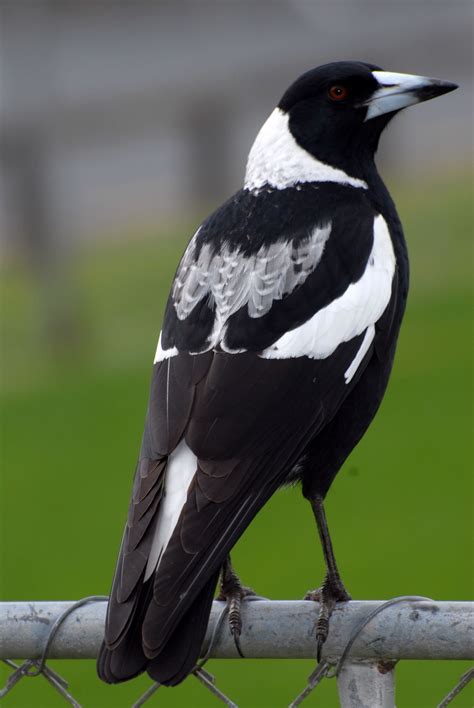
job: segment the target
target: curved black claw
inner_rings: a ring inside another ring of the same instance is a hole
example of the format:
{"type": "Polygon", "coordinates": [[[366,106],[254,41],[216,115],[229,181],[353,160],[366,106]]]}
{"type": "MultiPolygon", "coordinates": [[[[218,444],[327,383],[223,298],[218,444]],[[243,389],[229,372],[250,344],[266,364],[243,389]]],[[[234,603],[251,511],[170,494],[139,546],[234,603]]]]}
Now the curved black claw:
{"type": "Polygon", "coordinates": [[[321,662],[322,651],[323,645],[325,641],[320,637],[317,636],[317,651],[316,653],[317,663],[321,662]]]}
{"type": "Polygon", "coordinates": [[[229,628],[233,638],[238,654],[245,659],[240,642],[240,637],[242,629],[241,604],[243,599],[256,594],[251,588],[243,586],[233,569],[229,557],[223,565],[221,587],[217,600],[225,600],[228,604],[228,618],[229,628]]]}
{"type": "Polygon", "coordinates": [[[330,617],[334,609],[336,602],[331,600],[327,602],[320,600],[320,608],[316,628],[317,652],[317,661],[320,662],[322,653],[323,646],[327,639],[329,632],[329,623],[330,617]]]}
{"type": "Polygon", "coordinates": [[[236,633],[232,632],[232,629],[231,631],[234,641],[235,646],[237,650],[237,651],[241,658],[245,658],[245,654],[244,656],[241,646],[240,639],[240,632],[236,633]]]}
{"type": "Polygon", "coordinates": [[[318,664],[321,660],[323,646],[327,639],[329,632],[329,622],[337,602],[344,602],[350,600],[351,596],[346,591],[341,581],[335,581],[327,576],[321,588],[307,593],[304,599],[319,602],[320,606],[316,624],[317,658],[318,664]]]}
{"type": "Polygon", "coordinates": [[[233,637],[236,648],[240,656],[244,658],[241,647],[240,638],[242,627],[241,611],[242,591],[244,589],[236,585],[230,592],[227,597],[228,605],[228,621],[231,633],[233,637]]]}

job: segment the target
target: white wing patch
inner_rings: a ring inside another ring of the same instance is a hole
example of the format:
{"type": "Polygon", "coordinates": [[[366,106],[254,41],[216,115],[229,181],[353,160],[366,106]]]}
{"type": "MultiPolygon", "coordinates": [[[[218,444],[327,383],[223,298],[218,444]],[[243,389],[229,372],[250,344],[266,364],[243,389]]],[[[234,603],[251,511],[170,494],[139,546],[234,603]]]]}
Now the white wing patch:
{"type": "Polygon", "coordinates": [[[289,115],[277,107],[271,114],[260,130],[249,153],[245,178],[244,188],[250,190],[257,190],[263,187],[268,186],[278,189],[285,189],[299,183],[312,182],[334,182],[353,186],[359,188],[368,189],[367,183],[361,179],[350,176],[342,170],[331,166],[318,160],[308,152],[298,145],[291,132],[288,125],[289,115]]]}
{"type": "Polygon", "coordinates": [[[164,491],[158,514],[151,548],[145,573],[144,582],[149,578],[158,566],[162,556],[168,544],[187,498],[188,488],[197,470],[197,459],[183,439],[169,457],[165,474],[164,491]]]}
{"type": "Polygon", "coordinates": [[[211,245],[204,243],[197,257],[196,236],[192,239],[181,262],[174,284],[172,296],[178,319],[184,320],[204,297],[208,296],[210,305],[215,305],[216,323],[212,337],[213,346],[217,343],[227,319],[246,304],[251,318],[261,317],[268,313],[274,301],[281,299],[305,281],[318,265],[331,231],[331,224],[315,228],[307,238],[299,240],[297,244],[282,240],[268,246],[262,246],[255,255],[246,257],[239,250],[224,246],[219,253],[213,253],[211,245]]]}
{"type": "Polygon", "coordinates": [[[374,326],[383,313],[390,300],[396,262],[392,243],[387,225],[382,216],[378,215],[374,220],[374,243],[365,271],[357,283],[351,283],[343,294],[318,312],[304,324],[284,334],[271,346],[262,352],[263,358],[290,358],[302,356],[318,359],[329,357],[341,343],[346,342],[367,330],[364,340],[353,362],[345,374],[346,384],[351,380],[370,345],[374,326]]]}

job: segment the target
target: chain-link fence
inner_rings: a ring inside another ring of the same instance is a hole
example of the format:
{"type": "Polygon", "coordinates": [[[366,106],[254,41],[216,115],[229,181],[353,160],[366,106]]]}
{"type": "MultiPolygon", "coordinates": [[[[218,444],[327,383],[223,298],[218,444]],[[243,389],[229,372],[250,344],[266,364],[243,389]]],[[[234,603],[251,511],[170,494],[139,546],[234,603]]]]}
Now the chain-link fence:
{"type": "MultiPolygon", "coordinates": [[[[473,620],[474,616],[474,602],[439,602],[416,596],[404,596],[384,602],[370,601],[353,601],[339,605],[332,616],[330,633],[324,648],[324,658],[309,678],[307,685],[291,704],[290,708],[300,705],[322,680],[336,678],[341,708],[389,708],[394,705],[396,663],[403,659],[472,659],[474,652],[473,620]]],[[[50,658],[89,659],[97,656],[103,634],[107,597],[93,596],[74,602],[16,602],[0,603],[0,657],[12,670],[4,688],[0,690],[0,699],[8,695],[22,679],[42,676],[72,706],[82,708],[68,690],[67,682],[47,665],[50,658]],[[21,658],[22,664],[11,660],[21,658]]],[[[253,598],[252,602],[243,603],[242,651],[247,658],[314,658],[316,654],[314,630],[318,612],[318,603],[299,601],[268,601],[261,598],[253,598]]],[[[212,612],[201,659],[192,674],[223,703],[234,708],[236,704],[217,687],[215,678],[203,667],[209,658],[238,658],[236,647],[227,626],[227,607],[225,603],[215,601],[212,612]]],[[[463,675],[457,684],[439,704],[438,708],[446,707],[474,677],[474,668],[463,675]]],[[[160,687],[156,682],[133,704],[133,708],[144,705],[160,687]]]]}

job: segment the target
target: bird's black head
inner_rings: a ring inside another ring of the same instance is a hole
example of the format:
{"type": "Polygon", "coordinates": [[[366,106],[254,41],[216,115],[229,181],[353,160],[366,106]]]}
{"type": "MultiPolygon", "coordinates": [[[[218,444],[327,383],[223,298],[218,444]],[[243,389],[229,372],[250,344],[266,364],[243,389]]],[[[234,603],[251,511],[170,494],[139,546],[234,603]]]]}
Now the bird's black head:
{"type": "Polygon", "coordinates": [[[364,177],[364,168],[376,151],[381,132],[396,112],[409,105],[423,101],[455,89],[455,84],[413,75],[385,72],[378,66],[361,62],[335,62],[318,67],[303,74],[288,88],[277,107],[288,116],[288,126],[297,143],[323,163],[339,168],[356,177],[364,177]]]}

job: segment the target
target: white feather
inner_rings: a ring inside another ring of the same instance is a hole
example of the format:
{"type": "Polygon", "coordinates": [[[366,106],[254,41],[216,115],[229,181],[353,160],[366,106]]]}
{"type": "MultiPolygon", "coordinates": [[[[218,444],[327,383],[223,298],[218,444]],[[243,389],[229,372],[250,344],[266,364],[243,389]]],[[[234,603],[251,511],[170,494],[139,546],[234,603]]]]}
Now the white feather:
{"type": "Polygon", "coordinates": [[[165,350],[162,347],[162,333],[160,332],[159,338],[154,360],[154,363],[156,363],[177,355],[179,353],[177,348],[173,347],[165,350]]]}
{"type": "Polygon", "coordinates": [[[155,530],[144,579],[146,581],[156,569],[167,546],[178,521],[182,509],[186,501],[189,486],[197,470],[197,459],[183,439],[177,447],[169,457],[165,474],[164,490],[157,517],[155,530]]]}
{"type": "Polygon", "coordinates": [[[288,126],[289,115],[277,107],[271,114],[260,130],[250,151],[247,164],[244,187],[249,190],[258,190],[265,186],[281,189],[289,188],[299,183],[312,182],[334,182],[349,185],[360,188],[367,189],[367,183],[360,179],[350,176],[340,169],[331,166],[318,160],[300,146],[295,140],[288,126]]]}
{"type": "MultiPolygon", "coordinates": [[[[343,294],[318,312],[304,324],[284,334],[272,345],[260,354],[265,358],[289,358],[303,356],[320,359],[330,356],[341,343],[346,342],[373,326],[382,315],[390,300],[396,262],[392,243],[387,225],[382,216],[378,215],[374,220],[374,243],[366,268],[361,278],[355,283],[350,284],[343,294]]],[[[350,367],[345,375],[352,378],[356,370],[350,367]]],[[[371,344],[364,340],[367,347],[371,344]]]]}
{"type": "Polygon", "coordinates": [[[344,375],[346,384],[350,383],[358,369],[374,338],[375,334],[375,327],[376,326],[372,325],[367,328],[366,333],[363,340],[361,345],[354,359],[351,364],[346,371],[344,375]]]}

